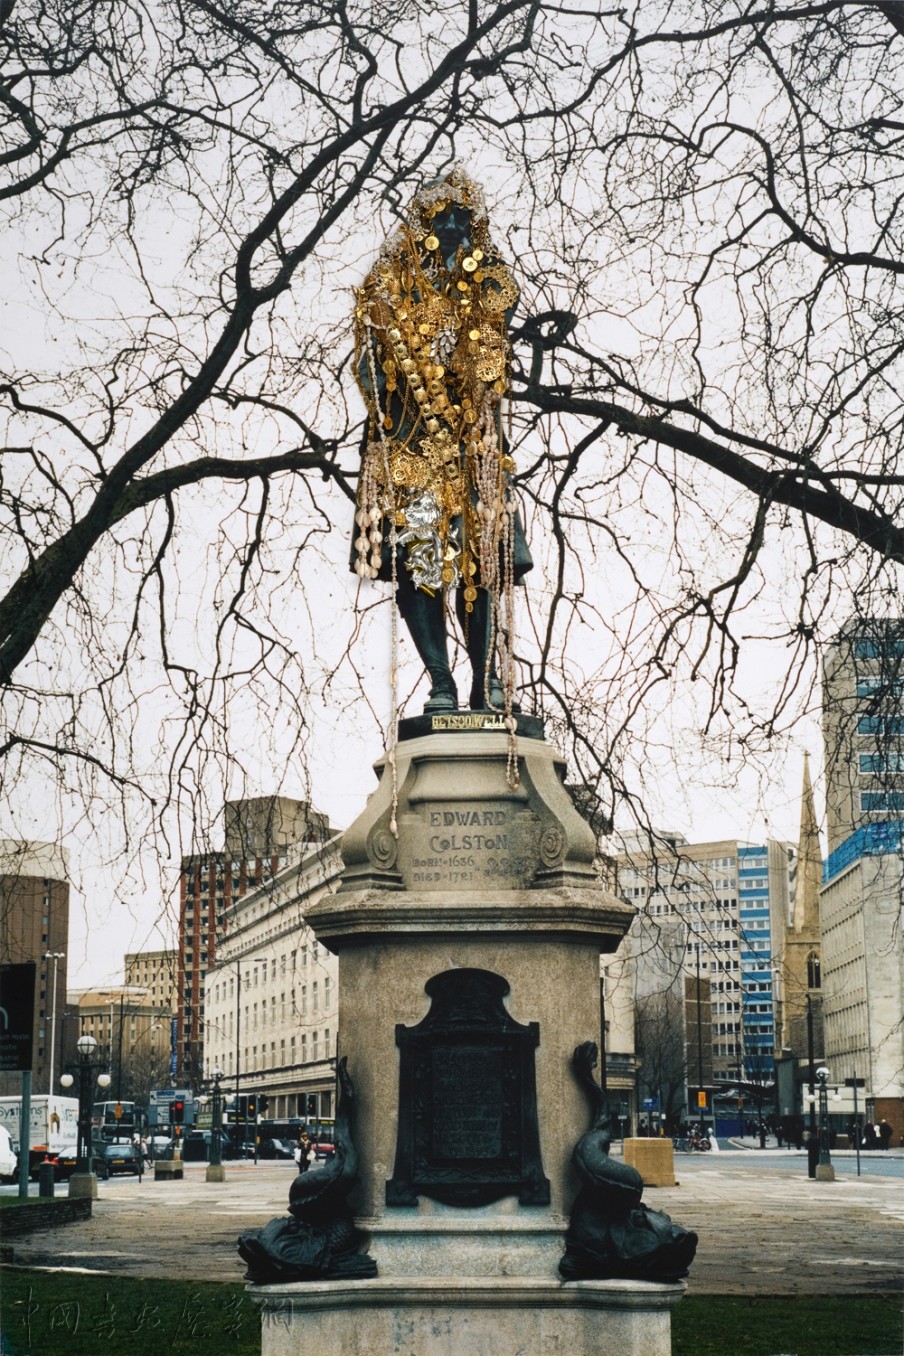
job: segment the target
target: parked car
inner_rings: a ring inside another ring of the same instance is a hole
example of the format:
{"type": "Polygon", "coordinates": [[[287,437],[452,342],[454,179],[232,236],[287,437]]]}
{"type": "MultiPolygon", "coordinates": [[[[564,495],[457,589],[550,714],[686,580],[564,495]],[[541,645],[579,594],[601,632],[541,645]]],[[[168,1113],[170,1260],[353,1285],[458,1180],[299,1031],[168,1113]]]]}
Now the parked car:
{"type": "Polygon", "coordinates": [[[172,1142],[170,1135],[161,1133],[148,1135],[146,1141],[148,1152],[148,1156],[152,1159],[163,1157],[171,1148],[172,1142]]]}
{"type": "MultiPolygon", "coordinates": [[[[67,1181],[76,1170],[78,1165],[77,1144],[73,1143],[47,1155],[43,1161],[51,1161],[54,1165],[54,1181],[67,1181]]],[[[95,1141],[92,1150],[95,1160],[101,1160],[107,1147],[102,1141],[95,1141]]],[[[106,1175],[105,1166],[97,1162],[95,1170],[101,1175],[106,1175]]],[[[32,1180],[38,1180],[40,1163],[31,1171],[32,1180]]]]}
{"type": "Polygon", "coordinates": [[[12,1146],[11,1136],[5,1127],[0,1126],[0,1180],[7,1181],[15,1179],[18,1169],[18,1157],[12,1146]]]}
{"type": "MultiPolygon", "coordinates": [[[[64,1147],[57,1152],[54,1159],[54,1176],[56,1181],[66,1181],[76,1171],[77,1163],[77,1144],[64,1147]]],[[[98,1145],[96,1150],[99,1154],[102,1150],[102,1146],[98,1145]]]]}
{"type": "Polygon", "coordinates": [[[260,1159],[286,1159],[294,1161],[294,1146],[287,1140],[276,1138],[267,1138],[260,1142],[258,1153],[260,1159]]]}

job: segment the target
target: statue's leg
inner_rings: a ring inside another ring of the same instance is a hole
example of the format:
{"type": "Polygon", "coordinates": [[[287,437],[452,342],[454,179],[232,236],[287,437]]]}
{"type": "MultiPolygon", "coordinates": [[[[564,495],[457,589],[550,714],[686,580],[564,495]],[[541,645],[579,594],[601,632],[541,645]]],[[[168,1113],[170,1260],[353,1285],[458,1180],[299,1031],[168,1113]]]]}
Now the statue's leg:
{"type": "MultiPolygon", "coordinates": [[[[490,626],[491,616],[489,595],[485,589],[478,587],[471,614],[466,614],[463,589],[456,590],[456,610],[463,633],[472,670],[472,683],[470,695],[470,708],[476,710],[486,709],[485,682],[490,641],[490,626]]],[[[488,680],[489,696],[494,707],[502,708],[504,704],[504,692],[496,671],[495,653],[489,655],[490,666],[488,680]]]]}
{"type": "Polygon", "coordinates": [[[457,691],[449,663],[447,635],[443,602],[440,596],[431,597],[414,585],[401,557],[398,572],[397,597],[400,612],[431,681],[430,694],[424,708],[425,713],[458,710],[457,691]]]}

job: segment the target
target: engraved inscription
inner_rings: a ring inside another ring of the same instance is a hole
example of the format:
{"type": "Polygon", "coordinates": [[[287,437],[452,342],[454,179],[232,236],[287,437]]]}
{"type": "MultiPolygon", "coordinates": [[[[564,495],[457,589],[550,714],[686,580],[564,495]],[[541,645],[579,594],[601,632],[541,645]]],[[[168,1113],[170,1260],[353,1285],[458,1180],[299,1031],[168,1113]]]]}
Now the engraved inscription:
{"type": "Polygon", "coordinates": [[[435,731],[450,731],[468,729],[506,731],[506,726],[503,716],[483,713],[438,714],[432,717],[431,728],[435,731]]]}
{"type": "Polygon", "coordinates": [[[432,1053],[433,1130],[433,1152],[437,1159],[491,1160],[501,1158],[503,1151],[503,1121],[502,1050],[497,1047],[459,1046],[435,1048],[432,1053]]]}
{"type": "Polygon", "coordinates": [[[498,802],[493,805],[467,803],[425,810],[419,825],[408,832],[413,851],[404,868],[408,887],[448,888],[455,885],[473,889],[489,882],[509,889],[528,882],[538,864],[535,845],[539,827],[533,816],[498,802]]]}

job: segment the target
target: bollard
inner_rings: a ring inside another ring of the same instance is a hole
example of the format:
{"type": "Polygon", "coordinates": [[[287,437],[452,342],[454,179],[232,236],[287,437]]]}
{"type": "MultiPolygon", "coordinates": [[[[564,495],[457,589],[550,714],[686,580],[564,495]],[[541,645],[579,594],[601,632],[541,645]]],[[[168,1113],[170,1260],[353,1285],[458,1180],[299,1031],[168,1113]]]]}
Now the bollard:
{"type": "Polygon", "coordinates": [[[806,1145],[808,1162],[808,1176],[811,1180],[816,1178],[816,1170],[819,1160],[819,1144],[818,1140],[815,1136],[811,1136],[808,1140],[806,1145]]]}
{"type": "Polygon", "coordinates": [[[39,1197],[53,1198],[55,1193],[55,1172],[54,1163],[47,1161],[39,1164],[38,1177],[38,1193],[39,1197]]]}

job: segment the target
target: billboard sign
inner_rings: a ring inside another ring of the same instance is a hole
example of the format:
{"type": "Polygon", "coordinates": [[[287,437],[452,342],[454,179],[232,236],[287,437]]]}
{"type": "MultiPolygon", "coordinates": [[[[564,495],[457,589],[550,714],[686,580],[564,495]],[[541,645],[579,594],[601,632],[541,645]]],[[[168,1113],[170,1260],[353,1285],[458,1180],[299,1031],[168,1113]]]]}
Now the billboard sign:
{"type": "Polygon", "coordinates": [[[32,1064],[35,978],[36,964],[32,962],[0,964],[0,1072],[17,1072],[31,1070],[32,1064]]]}

